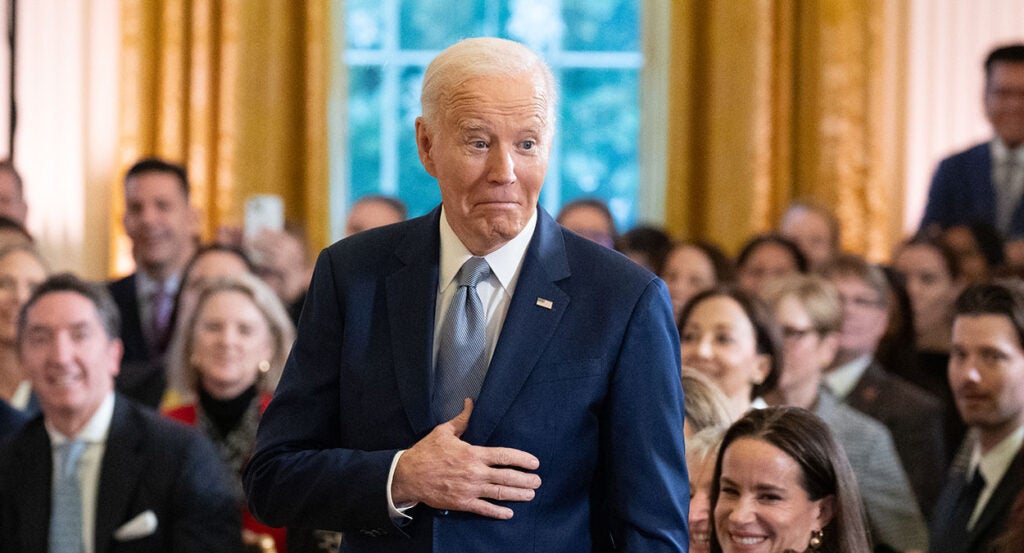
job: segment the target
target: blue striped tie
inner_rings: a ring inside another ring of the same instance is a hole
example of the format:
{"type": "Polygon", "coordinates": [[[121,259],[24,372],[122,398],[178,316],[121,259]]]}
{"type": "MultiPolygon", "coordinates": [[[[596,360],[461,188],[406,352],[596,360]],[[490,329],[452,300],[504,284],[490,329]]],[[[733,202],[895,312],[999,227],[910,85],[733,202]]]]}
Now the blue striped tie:
{"type": "Polygon", "coordinates": [[[488,365],[486,342],[486,319],[482,304],[476,289],[477,284],[487,278],[491,269],[483,257],[471,257],[462,266],[456,278],[459,287],[451,301],[442,324],[435,375],[433,404],[435,415],[439,422],[449,420],[462,411],[464,399],[468,397],[476,400],[482,386],[488,365]]]}
{"type": "Polygon", "coordinates": [[[83,549],[82,504],[80,479],[78,473],[78,465],[87,444],[82,441],[72,441],[58,446],[58,465],[53,484],[53,493],[49,537],[49,553],[81,553],[83,549]]]}

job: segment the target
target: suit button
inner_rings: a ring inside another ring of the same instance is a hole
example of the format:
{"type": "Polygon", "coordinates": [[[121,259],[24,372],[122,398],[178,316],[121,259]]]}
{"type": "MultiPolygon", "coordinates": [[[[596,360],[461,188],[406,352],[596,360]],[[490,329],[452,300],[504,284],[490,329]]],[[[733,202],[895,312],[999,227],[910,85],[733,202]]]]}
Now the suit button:
{"type": "Polygon", "coordinates": [[[441,516],[447,516],[449,515],[449,511],[447,510],[438,511],[441,516]]]}

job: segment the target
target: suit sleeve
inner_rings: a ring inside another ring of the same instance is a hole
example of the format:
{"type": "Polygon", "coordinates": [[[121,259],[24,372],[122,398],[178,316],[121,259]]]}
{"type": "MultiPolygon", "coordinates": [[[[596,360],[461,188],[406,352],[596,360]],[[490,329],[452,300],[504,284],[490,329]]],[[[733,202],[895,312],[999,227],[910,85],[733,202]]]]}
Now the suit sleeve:
{"type": "Polygon", "coordinates": [[[875,542],[888,545],[900,551],[915,550],[927,551],[927,528],[897,454],[890,434],[881,428],[876,432],[863,431],[863,435],[872,442],[867,448],[871,453],[865,456],[870,462],[858,477],[862,498],[875,542]]]}
{"type": "Polygon", "coordinates": [[[685,552],[688,547],[688,527],[689,483],[685,461],[683,427],[684,414],[678,333],[673,320],[667,288],[661,280],[653,280],[642,294],[631,315],[614,369],[603,425],[601,450],[605,464],[611,534],[617,548],[627,551],[662,552],[685,552]]]}
{"type": "Polygon", "coordinates": [[[205,438],[197,434],[187,443],[183,463],[173,496],[176,503],[175,514],[170,530],[172,550],[177,553],[186,553],[199,551],[242,552],[240,499],[230,486],[231,477],[223,464],[219,462],[219,455],[205,438]]]}
{"type": "Polygon", "coordinates": [[[394,527],[387,512],[386,483],[391,461],[397,450],[366,451],[343,448],[341,442],[339,395],[344,308],[340,301],[330,252],[324,251],[318,259],[299,325],[297,337],[274,398],[263,415],[258,433],[256,450],[244,473],[244,484],[250,510],[260,521],[271,526],[293,526],[345,531],[389,528],[394,527]]]}
{"type": "Polygon", "coordinates": [[[931,181],[925,210],[919,228],[920,232],[932,225],[939,225],[942,229],[954,225],[954,214],[949,212],[957,207],[954,197],[956,183],[950,174],[950,160],[946,159],[939,163],[931,181]]]}

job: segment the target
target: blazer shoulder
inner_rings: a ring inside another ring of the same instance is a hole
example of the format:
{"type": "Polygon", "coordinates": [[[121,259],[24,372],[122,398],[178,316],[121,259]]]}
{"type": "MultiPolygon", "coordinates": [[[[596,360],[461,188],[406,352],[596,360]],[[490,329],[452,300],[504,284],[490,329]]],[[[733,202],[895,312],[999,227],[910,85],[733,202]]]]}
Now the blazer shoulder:
{"type": "Polygon", "coordinates": [[[872,386],[880,390],[881,394],[888,396],[899,409],[919,413],[923,412],[931,416],[942,412],[944,408],[941,400],[904,378],[889,372],[878,364],[874,363],[867,370],[857,387],[872,386]]]}
{"type": "Polygon", "coordinates": [[[566,257],[571,273],[576,276],[584,276],[587,284],[622,290],[634,289],[643,290],[653,281],[657,279],[656,275],[618,252],[593,242],[559,226],[558,228],[565,245],[566,257]]]}
{"type": "Polygon", "coordinates": [[[358,262],[359,266],[371,265],[392,260],[404,250],[410,249],[416,253],[423,254],[419,250],[437,242],[436,214],[433,212],[427,215],[394,224],[367,230],[337,241],[321,251],[321,259],[325,258],[332,263],[344,263],[347,268],[356,268],[354,262],[358,262]]]}
{"type": "Polygon", "coordinates": [[[941,161],[955,164],[967,162],[975,162],[982,159],[986,159],[990,157],[991,142],[984,142],[973,145],[969,148],[953,153],[941,161]]]}
{"type": "MultiPolygon", "coordinates": [[[[118,395],[116,401],[122,404],[122,411],[115,405],[115,421],[119,432],[145,437],[146,449],[161,451],[185,451],[199,444],[206,444],[206,438],[196,429],[181,422],[161,415],[156,412],[141,406],[126,397],[118,395]],[[116,420],[120,416],[120,421],[116,420]]],[[[112,422],[112,431],[115,427],[112,422]]]]}

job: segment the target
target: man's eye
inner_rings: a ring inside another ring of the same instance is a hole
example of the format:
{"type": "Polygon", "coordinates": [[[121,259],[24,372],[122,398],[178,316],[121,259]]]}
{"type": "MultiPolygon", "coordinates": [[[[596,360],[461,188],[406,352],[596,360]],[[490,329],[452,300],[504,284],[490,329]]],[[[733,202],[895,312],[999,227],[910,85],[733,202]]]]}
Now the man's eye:
{"type": "Polygon", "coordinates": [[[522,144],[522,148],[526,150],[530,150],[534,148],[535,144],[533,141],[524,141],[522,144]]]}

